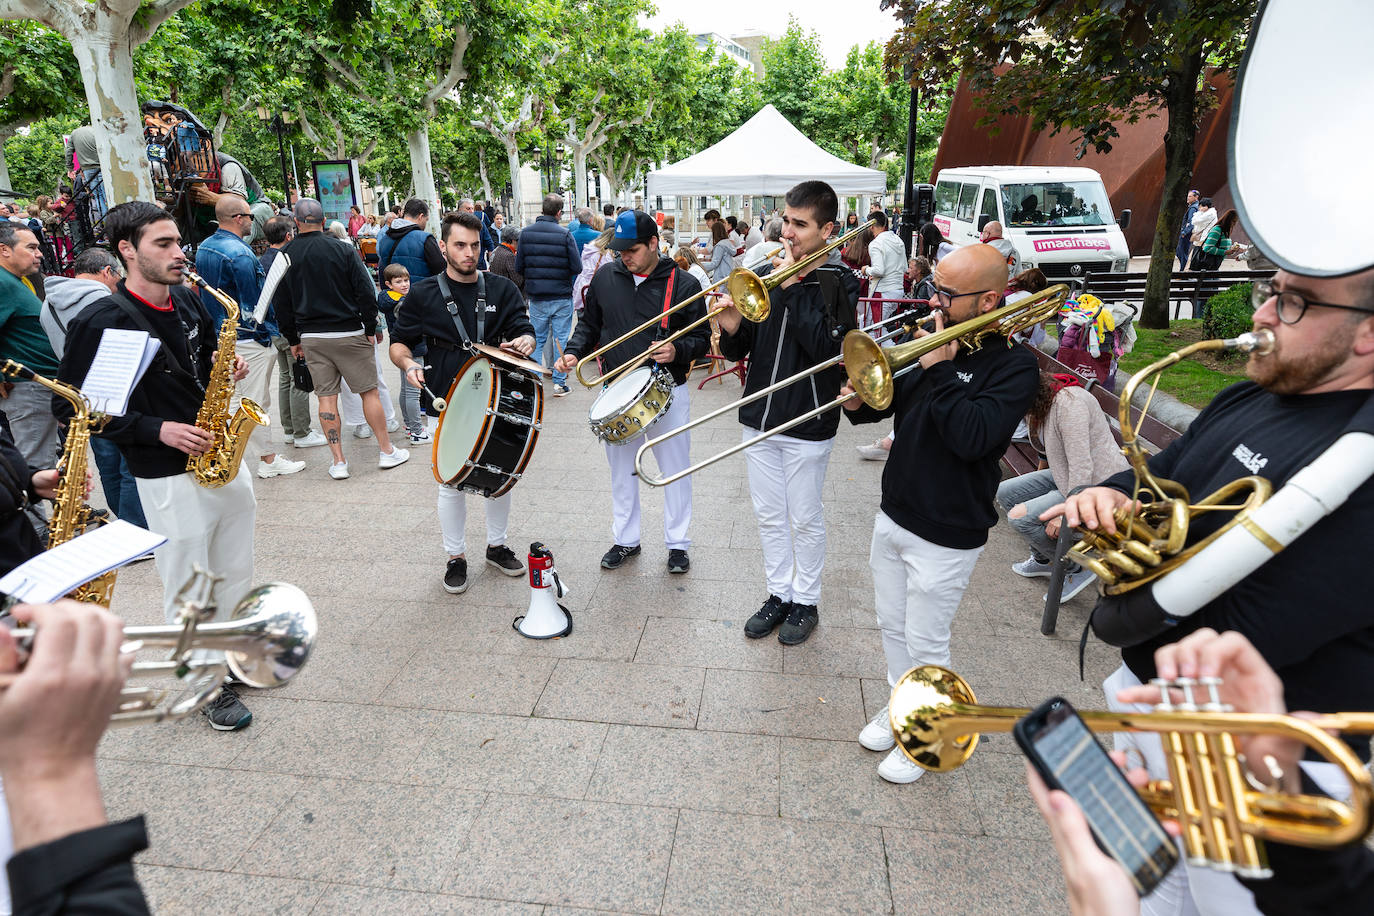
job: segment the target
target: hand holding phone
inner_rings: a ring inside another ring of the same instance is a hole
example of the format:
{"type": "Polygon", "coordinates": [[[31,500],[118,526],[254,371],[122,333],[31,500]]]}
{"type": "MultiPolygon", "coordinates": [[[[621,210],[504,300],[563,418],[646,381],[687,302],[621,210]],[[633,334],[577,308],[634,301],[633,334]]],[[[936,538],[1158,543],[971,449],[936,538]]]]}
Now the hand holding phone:
{"type": "MultiPolygon", "coordinates": [[[[1019,721],[1012,731],[1015,739],[1046,786],[1066,793],[1078,806],[1099,848],[1121,865],[1139,897],[1149,893],[1178,862],[1179,854],[1173,840],[1068,702],[1058,696],[1045,702],[1019,721]]],[[[1051,812],[1061,815],[1052,820],[1049,814],[1045,815],[1053,830],[1056,820],[1066,823],[1073,820],[1051,807],[1051,812]]],[[[1056,834],[1056,844],[1063,858],[1065,851],[1056,834]]],[[[1070,874],[1066,858],[1066,875],[1070,874]]]]}

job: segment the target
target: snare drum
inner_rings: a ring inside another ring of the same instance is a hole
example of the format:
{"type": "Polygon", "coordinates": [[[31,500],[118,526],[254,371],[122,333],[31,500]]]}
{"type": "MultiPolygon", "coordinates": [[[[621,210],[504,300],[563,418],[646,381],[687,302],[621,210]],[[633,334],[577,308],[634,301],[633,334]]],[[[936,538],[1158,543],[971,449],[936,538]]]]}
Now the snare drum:
{"type": "Polygon", "coordinates": [[[531,456],[541,428],[543,391],[537,376],[477,354],[464,363],[448,392],[447,403],[439,418],[433,445],[433,473],[441,484],[492,498],[505,494],[518,482],[531,456]]]}
{"type": "Polygon", "coordinates": [[[628,372],[605,388],[595,400],[589,412],[589,425],[598,439],[615,443],[624,441],[644,431],[666,413],[672,401],[674,382],[670,372],[658,367],[642,366],[628,372]]]}

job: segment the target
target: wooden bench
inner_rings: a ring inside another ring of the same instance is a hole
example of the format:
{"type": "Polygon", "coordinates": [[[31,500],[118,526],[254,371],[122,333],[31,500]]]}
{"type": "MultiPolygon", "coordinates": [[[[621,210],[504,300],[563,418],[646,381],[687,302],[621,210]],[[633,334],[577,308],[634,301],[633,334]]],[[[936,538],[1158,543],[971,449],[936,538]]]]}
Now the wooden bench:
{"type": "MultiPolygon", "coordinates": [[[[1051,356],[1026,344],[1020,344],[1034,352],[1041,370],[1071,375],[1095,398],[1106,416],[1114,438],[1119,446],[1122,441],[1119,426],[1119,398],[1095,380],[1085,378],[1051,356]]],[[[1043,635],[1052,635],[1055,631],[1066,568],[1065,558],[1073,539],[1063,536],[1063,529],[1058,540],[1040,628],[1043,635]]],[[[1131,406],[1131,417],[1139,438],[1152,453],[1163,449],[1181,436],[1181,432],[1140,411],[1139,407],[1131,406]]],[[[1014,442],[1001,459],[1011,476],[1018,476],[1038,469],[1040,457],[1034,446],[1027,442],[1014,442]]]]}
{"type": "MultiPolygon", "coordinates": [[[[1227,271],[1171,272],[1169,296],[1174,306],[1173,319],[1179,319],[1184,302],[1191,304],[1191,318],[1201,318],[1200,307],[1211,297],[1239,283],[1272,278],[1275,271],[1248,270],[1244,271],[1227,271]]],[[[1088,273],[1083,279],[1084,291],[1108,303],[1127,301],[1139,302],[1144,299],[1147,273],[1108,273],[1088,273]]]]}

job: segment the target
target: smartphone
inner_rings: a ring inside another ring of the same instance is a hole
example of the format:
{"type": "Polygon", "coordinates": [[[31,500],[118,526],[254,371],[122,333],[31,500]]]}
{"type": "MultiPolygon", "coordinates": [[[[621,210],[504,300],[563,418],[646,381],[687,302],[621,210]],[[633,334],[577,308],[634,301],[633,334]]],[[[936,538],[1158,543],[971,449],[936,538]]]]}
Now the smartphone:
{"type": "Polygon", "coordinates": [[[1042,704],[1016,723],[1012,731],[1017,742],[1048,787],[1065,791],[1080,806],[1100,848],[1124,867],[1141,897],[1149,893],[1177,863],[1180,855],[1174,841],[1096,739],[1068,701],[1058,696],[1042,704]]]}

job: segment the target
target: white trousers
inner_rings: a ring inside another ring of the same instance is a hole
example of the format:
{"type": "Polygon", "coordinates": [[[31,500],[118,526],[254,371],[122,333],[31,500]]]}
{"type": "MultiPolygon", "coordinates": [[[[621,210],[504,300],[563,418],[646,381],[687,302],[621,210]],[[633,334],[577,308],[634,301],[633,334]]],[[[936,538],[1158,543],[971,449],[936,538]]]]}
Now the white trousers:
{"type": "MultiPolygon", "coordinates": [[[[248,367],[248,375],[236,383],[230,406],[231,413],[237,410],[242,399],[247,398],[255,402],[266,412],[270,412],[272,388],[277,381],[277,350],[273,345],[262,346],[251,340],[241,340],[236,343],[236,354],[243,357],[248,367]]],[[[245,455],[258,458],[275,452],[275,447],[271,444],[267,425],[256,425],[250,437],[250,446],[245,455]]]]}
{"type": "MultiPolygon", "coordinates": [[[[645,440],[645,433],[620,443],[606,443],[605,447],[611,474],[613,505],[612,535],[615,544],[628,547],[640,546],[641,539],[639,479],[634,475],[634,457],[645,440]]],[[[689,531],[691,515],[691,478],[687,477],[663,488],[664,496],[664,540],[668,549],[687,549],[690,545],[689,531]]],[[[690,432],[654,447],[653,454],[661,472],[667,476],[690,465],[690,432]]],[[[683,384],[674,388],[672,405],[646,433],[651,437],[660,436],[687,423],[690,417],[689,385],[683,384]]]]}
{"type": "MultiPolygon", "coordinates": [[[[1140,905],[1143,916],[1246,916],[1259,913],[1251,892],[1232,875],[1203,866],[1187,866],[1185,857],[1140,905]]],[[[1116,750],[1138,752],[1151,779],[1169,779],[1170,775],[1160,735],[1152,733],[1113,733],[1113,745],[1116,750]]],[[[1301,762],[1302,769],[1331,797],[1343,801],[1349,799],[1349,785],[1338,766],[1329,763],[1301,762]]],[[[1151,706],[1144,704],[1123,704],[1115,698],[1123,688],[1138,686],[1142,683],[1124,663],[1102,683],[1108,707],[1112,711],[1150,712],[1151,706]]],[[[1184,851],[1179,839],[1180,855],[1184,851]]]]}
{"type": "Polygon", "coordinates": [[[894,686],[901,675],[914,666],[929,664],[950,665],[949,641],[952,622],[982,548],[968,549],[947,548],[928,541],[904,529],[880,511],[875,519],[869,564],[873,573],[876,615],[887,663],[889,684],[894,686]]]}
{"type": "MultiPolygon", "coordinates": [[[[352,392],[345,380],[341,379],[341,386],[339,396],[339,406],[343,423],[352,426],[366,426],[367,422],[363,412],[361,396],[352,392]]],[[[381,354],[383,345],[374,345],[374,352],[377,368],[378,384],[377,388],[385,413],[386,422],[389,427],[395,418],[395,406],[386,383],[381,354]]]]}
{"type": "MultiPolygon", "coordinates": [[[[163,478],[135,478],[149,531],[166,536],[169,540],[155,552],[155,563],[164,588],[164,618],[169,623],[174,623],[177,609],[176,596],[197,565],[221,578],[211,594],[217,606],[214,621],[229,620],[236,604],[252,587],[254,563],[254,528],[256,505],[251,474],[242,462],[237,476],[223,488],[209,489],[199,486],[190,472],[163,478]]],[[[222,657],[222,653],[208,652],[196,658],[222,657]]]]}
{"type": "MultiPolygon", "coordinates": [[[[768,591],[783,600],[805,605],[818,605],[825,557],[826,536],[822,498],[825,476],[834,440],[812,441],[781,435],[775,435],[746,449],[745,454],[751,498],[759,530],[768,591]]],[[[760,430],[744,427],[743,440],[747,442],[759,436],[760,430]]]]}
{"type": "MultiPolygon", "coordinates": [[[[465,554],[466,497],[470,494],[451,487],[439,485],[438,490],[437,510],[444,548],[451,557],[465,554]]],[[[511,504],[512,490],[500,497],[482,500],[486,503],[487,541],[488,546],[500,546],[506,542],[511,504]]]]}

